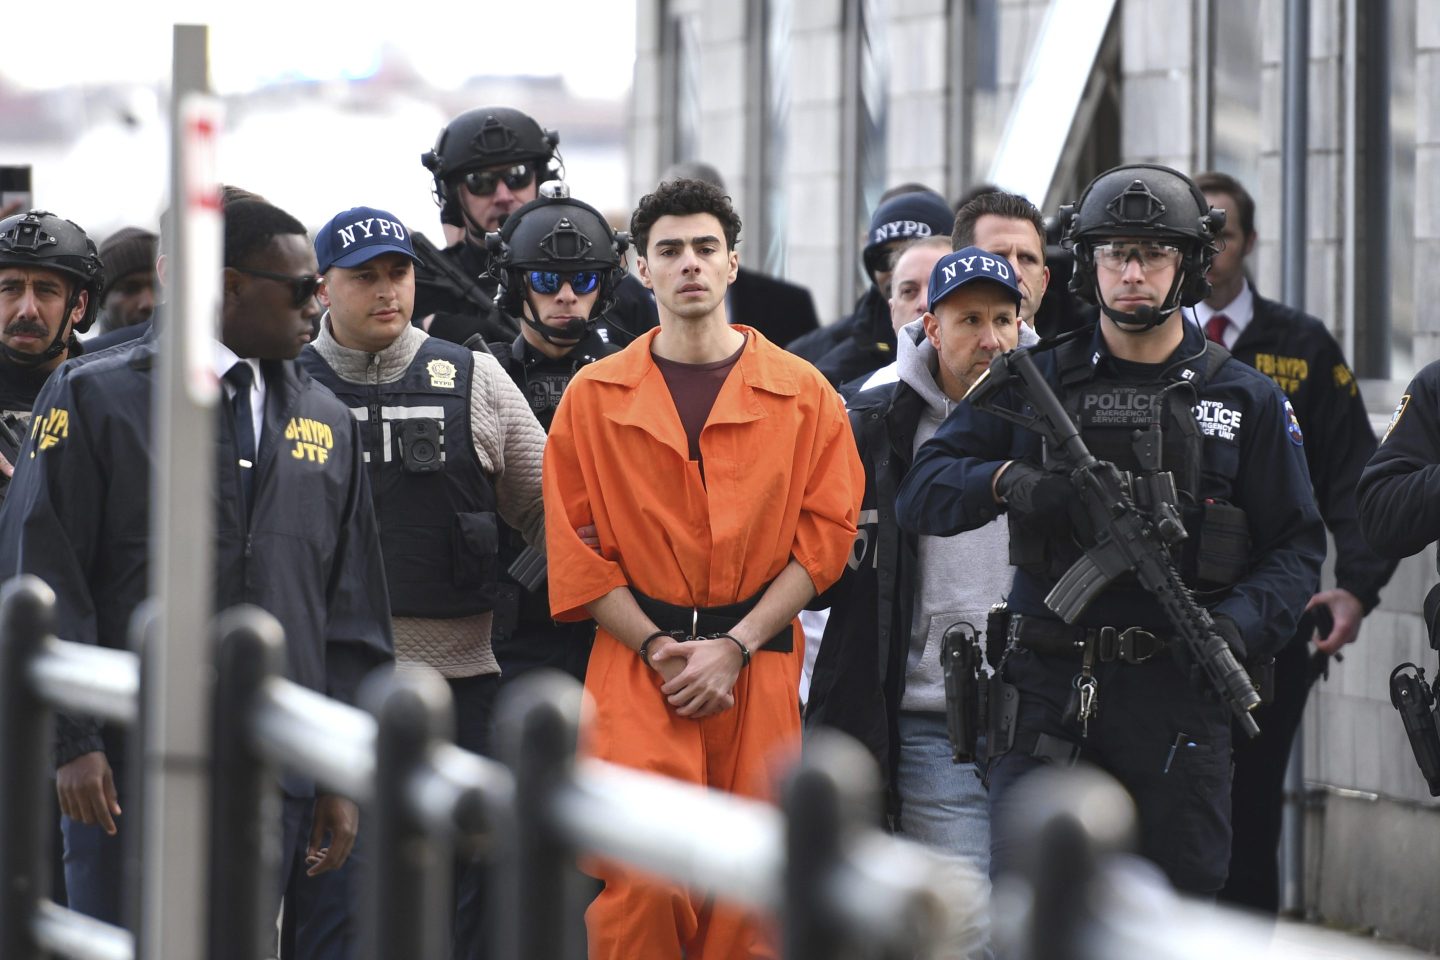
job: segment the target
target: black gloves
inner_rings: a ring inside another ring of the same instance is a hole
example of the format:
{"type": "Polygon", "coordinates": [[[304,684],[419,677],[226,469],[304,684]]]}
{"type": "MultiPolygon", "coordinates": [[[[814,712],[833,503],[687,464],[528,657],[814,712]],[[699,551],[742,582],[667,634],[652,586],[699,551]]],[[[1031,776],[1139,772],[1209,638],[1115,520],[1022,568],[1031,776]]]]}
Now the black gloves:
{"type": "Polygon", "coordinates": [[[1238,627],[1232,619],[1223,615],[1217,615],[1213,617],[1217,633],[1228,645],[1238,661],[1242,664],[1246,663],[1248,658],[1248,649],[1238,627]]]}
{"type": "Polygon", "coordinates": [[[1048,472],[1022,461],[1012,461],[996,481],[996,492],[1008,505],[1010,511],[1032,525],[1044,528],[1052,528],[1064,523],[1068,530],[1072,510],[1078,505],[1078,494],[1066,475],[1048,472]]]}

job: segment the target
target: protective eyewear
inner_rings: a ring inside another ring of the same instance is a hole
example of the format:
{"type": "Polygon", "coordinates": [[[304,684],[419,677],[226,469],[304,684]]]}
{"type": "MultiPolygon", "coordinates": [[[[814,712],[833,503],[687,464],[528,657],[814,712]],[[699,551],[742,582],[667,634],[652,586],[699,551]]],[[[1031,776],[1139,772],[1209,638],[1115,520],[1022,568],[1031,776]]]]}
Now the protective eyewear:
{"type": "Polygon", "coordinates": [[[529,187],[534,181],[536,171],[528,164],[520,163],[503,170],[491,171],[474,171],[467,174],[464,179],[465,187],[472,196],[487,197],[495,193],[499,183],[503,181],[507,188],[512,192],[529,187]]]}
{"type": "Polygon", "coordinates": [[[531,270],[526,275],[528,283],[533,292],[550,295],[557,293],[563,284],[569,283],[573,292],[577,295],[589,294],[599,286],[600,274],[595,271],[565,273],[531,270]]]}
{"type": "Polygon", "coordinates": [[[298,308],[303,307],[314,298],[323,280],[320,275],[308,275],[298,277],[243,267],[236,267],[237,272],[266,279],[289,286],[292,300],[292,306],[298,308]]]}
{"type": "Polygon", "coordinates": [[[1116,273],[1122,272],[1132,259],[1137,261],[1145,274],[1178,264],[1182,253],[1177,246],[1171,244],[1147,242],[1110,242],[1095,245],[1093,249],[1094,261],[1099,268],[1116,273]]]}

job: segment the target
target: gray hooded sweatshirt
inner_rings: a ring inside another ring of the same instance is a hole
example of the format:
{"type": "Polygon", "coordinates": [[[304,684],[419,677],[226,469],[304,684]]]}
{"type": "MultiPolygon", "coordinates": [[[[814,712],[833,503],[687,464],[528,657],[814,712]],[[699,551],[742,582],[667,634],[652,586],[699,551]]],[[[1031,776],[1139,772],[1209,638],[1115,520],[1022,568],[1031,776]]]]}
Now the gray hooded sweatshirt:
{"type": "MultiPolygon", "coordinates": [[[[1008,524],[1003,515],[981,528],[947,537],[919,536],[918,541],[919,562],[905,689],[900,706],[905,711],[944,712],[945,698],[940,652],[942,636],[951,625],[964,620],[983,633],[989,608],[1007,595],[1014,575],[1008,555],[1008,524]]],[[[898,377],[924,400],[925,408],[916,429],[914,451],[931,438],[956,404],[945,395],[937,382],[938,354],[925,336],[921,319],[904,326],[897,340],[898,377]]],[[[1019,345],[1030,346],[1040,339],[1028,325],[1020,326],[1019,345]]]]}

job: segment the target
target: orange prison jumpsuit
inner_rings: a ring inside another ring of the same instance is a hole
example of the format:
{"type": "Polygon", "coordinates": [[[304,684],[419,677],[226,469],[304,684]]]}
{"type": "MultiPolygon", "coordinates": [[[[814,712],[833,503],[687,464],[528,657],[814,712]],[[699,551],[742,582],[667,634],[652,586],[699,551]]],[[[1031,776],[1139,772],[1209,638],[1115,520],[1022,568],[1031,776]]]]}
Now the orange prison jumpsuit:
{"type": "MultiPolygon", "coordinates": [[[[621,352],[582,368],[567,388],[553,422],[543,460],[550,599],[557,620],[583,619],[586,604],[623,585],[671,604],[706,607],[734,603],[755,595],[794,558],[806,568],[818,592],[840,577],[853,544],[864,478],[842,401],[815,368],[739,324],[749,341],[721,389],[700,436],[705,479],[689,458],[686,437],[668,387],[650,355],[654,329],[621,352]],[[593,523],[599,532],[600,555],[581,542],[575,528],[593,523]]],[[[735,683],[735,708],[698,721],[676,716],[660,691],[661,678],[632,651],[602,629],[598,631],[585,680],[596,707],[582,735],[582,752],[601,759],[752,797],[772,796],[772,765],[797,753],[801,730],[797,688],[803,657],[803,635],[796,621],[793,653],[757,652],[735,683]]],[[[711,960],[775,956],[775,948],[754,917],[605,862],[594,869],[607,886],[586,913],[591,960],[677,960],[711,960]]],[[[656,811],[657,815],[684,816],[686,811],[656,811]]]]}

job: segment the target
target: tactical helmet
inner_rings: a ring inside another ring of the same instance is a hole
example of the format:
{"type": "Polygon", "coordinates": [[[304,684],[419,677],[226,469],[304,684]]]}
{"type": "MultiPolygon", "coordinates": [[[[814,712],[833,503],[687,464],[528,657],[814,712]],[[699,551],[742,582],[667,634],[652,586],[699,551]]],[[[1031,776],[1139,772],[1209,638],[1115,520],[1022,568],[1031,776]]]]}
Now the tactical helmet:
{"type": "Polygon", "coordinates": [[[458,226],[460,221],[453,218],[456,201],[448,187],[459,174],[508,163],[532,163],[536,169],[537,184],[561,177],[561,163],[558,152],[559,135],[556,131],[543,129],[533,118],[518,110],[506,107],[481,107],[465,112],[454,118],[439,132],[434,147],[422,155],[421,162],[432,174],[434,182],[433,194],[442,211],[442,219],[448,213],[458,226]]]}
{"type": "MultiPolygon", "coordinates": [[[[99,310],[105,275],[96,245],[78,225],[46,211],[32,210],[0,221],[0,267],[37,267],[57,271],[78,281],[66,302],[65,313],[67,317],[74,308],[82,289],[90,293],[85,315],[73,326],[76,332],[89,330],[99,310]]],[[[11,357],[23,363],[43,361],[57,355],[64,348],[63,323],[47,356],[20,355],[11,357]]]]}
{"type": "Polygon", "coordinates": [[[1075,267],[1070,289],[1088,302],[1098,303],[1109,317],[1126,322],[1137,322],[1132,315],[1115,311],[1099,301],[1093,245],[1112,238],[1133,238],[1175,243],[1182,255],[1174,282],[1153,323],[1159,323],[1181,306],[1191,306],[1207,297],[1211,288],[1206,276],[1218,246],[1218,239],[1225,222],[1225,211],[1210,206],[1204,195],[1189,178],[1169,167],[1152,164],[1131,164],[1110,169],[1092,180],[1076,203],[1061,207],[1059,217],[1063,229],[1061,245],[1074,251],[1075,267]]]}
{"type": "Polygon", "coordinates": [[[618,285],[625,275],[624,255],[630,244],[629,234],[615,232],[599,211],[584,202],[571,198],[563,180],[543,185],[539,197],[513,212],[500,230],[486,235],[486,244],[491,256],[490,274],[501,284],[497,304],[508,314],[521,318],[549,341],[554,333],[523,310],[527,289],[524,273],[532,269],[569,273],[591,271],[600,273],[599,296],[582,328],[560,334],[567,342],[581,338],[615,302],[618,285]]]}

